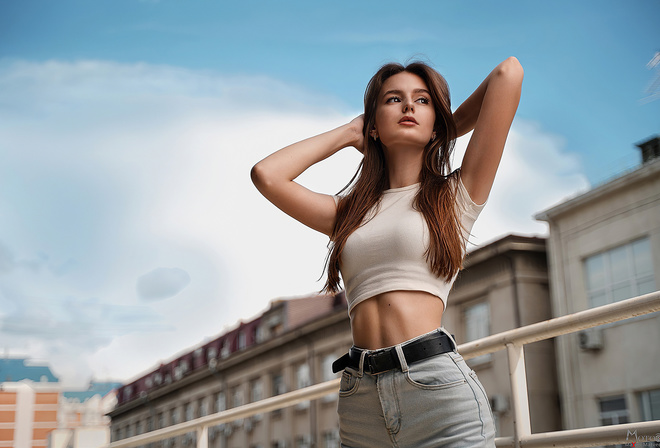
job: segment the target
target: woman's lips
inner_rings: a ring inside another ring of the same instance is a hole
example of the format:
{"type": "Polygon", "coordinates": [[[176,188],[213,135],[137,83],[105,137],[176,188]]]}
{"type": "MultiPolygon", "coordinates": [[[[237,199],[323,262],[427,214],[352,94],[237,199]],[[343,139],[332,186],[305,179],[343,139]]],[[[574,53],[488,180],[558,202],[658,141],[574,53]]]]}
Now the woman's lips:
{"type": "Polygon", "coordinates": [[[416,120],[412,117],[408,116],[404,116],[398,123],[400,124],[407,125],[416,125],[418,124],[416,120]]]}

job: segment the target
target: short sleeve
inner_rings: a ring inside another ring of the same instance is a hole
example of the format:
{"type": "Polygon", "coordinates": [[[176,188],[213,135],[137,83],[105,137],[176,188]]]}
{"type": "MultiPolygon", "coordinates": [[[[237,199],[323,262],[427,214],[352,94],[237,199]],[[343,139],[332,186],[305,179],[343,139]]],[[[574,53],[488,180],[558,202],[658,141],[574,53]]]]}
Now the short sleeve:
{"type": "Polygon", "coordinates": [[[473,221],[477,219],[478,216],[484,207],[486,205],[487,201],[482,204],[477,204],[473,201],[468,192],[465,186],[462,181],[460,174],[457,176],[458,180],[457,194],[456,198],[457,202],[460,207],[473,221]]]}

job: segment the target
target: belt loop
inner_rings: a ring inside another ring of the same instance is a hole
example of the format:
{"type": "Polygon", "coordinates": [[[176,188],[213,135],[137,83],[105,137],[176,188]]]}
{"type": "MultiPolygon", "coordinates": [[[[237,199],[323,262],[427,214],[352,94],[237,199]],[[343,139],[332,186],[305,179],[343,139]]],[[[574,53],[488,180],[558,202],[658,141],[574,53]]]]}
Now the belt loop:
{"type": "Polygon", "coordinates": [[[401,366],[401,369],[403,373],[407,373],[409,369],[401,344],[398,344],[394,346],[401,366]]]}
{"type": "Polygon", "coordinates": [[[364,372],[364,363],[367,352],[367,350],[361,350],[359,363],[358,368],[358,377],[362,379],[364,372]]]}
{"type": "Polygon", "coordinates": [[[454,346],[453,352],[458,352],[457,348],[458,346],[452,335],[442,326],[438,329],[442,332],[447,335],[452,342],[454,346]]]}

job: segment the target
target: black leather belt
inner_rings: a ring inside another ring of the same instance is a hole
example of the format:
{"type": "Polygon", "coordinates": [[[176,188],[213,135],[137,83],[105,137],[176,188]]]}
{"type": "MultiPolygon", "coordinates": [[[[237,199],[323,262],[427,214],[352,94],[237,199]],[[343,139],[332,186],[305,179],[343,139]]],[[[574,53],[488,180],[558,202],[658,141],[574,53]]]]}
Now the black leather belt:
{"type": "MultiPolygon", "coordinates": [[[[411,364],[442,353],[453,351],[455,347],[450,337],[443,333],[437,332],[406,344],[402,346],[402,350],[407,363],[411,364]]],[[[365,356],[363,367],[364,372],[371,374],[376,374],[395,369],[401,368],[399,358],[394,347],[386,349],[379,350],[369,353],[365,356]]],[[[336,373],[348,367],[359,369],[359,364],[361,356],[363,350],[352,347],[347,354],[336,360],[332,365],[333,372],[336,373]]]]}

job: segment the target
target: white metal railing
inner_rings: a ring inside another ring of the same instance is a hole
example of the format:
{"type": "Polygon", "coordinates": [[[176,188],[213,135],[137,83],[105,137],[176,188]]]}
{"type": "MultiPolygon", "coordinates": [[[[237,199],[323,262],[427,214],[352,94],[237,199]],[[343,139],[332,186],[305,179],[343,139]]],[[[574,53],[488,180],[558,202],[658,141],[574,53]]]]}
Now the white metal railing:
{"type": "MultiPolygon", "coordinates": [[[[660,290],[652,293],[503,332],[460,345],[457,349],[465,359],[505,349],[508,356],[514,420],[514,435],[510,437],[498,437],[495,441],[497,447],[587,447],[625,443],[660,441],[660,420],[635,423],[532,434],[530,420],[523,346],[530,343],[645,314],[660,311],[660,290]]],[[[128,448],[148,444],[191,432],[197,432],[197,448],[208,448],[208,429],[213,426],[282,408],[289,407],[308,400],[313,400],[338,391],[340,378],[308,387],[164,428],[110,443],[106,448],[128,448]]]]}

